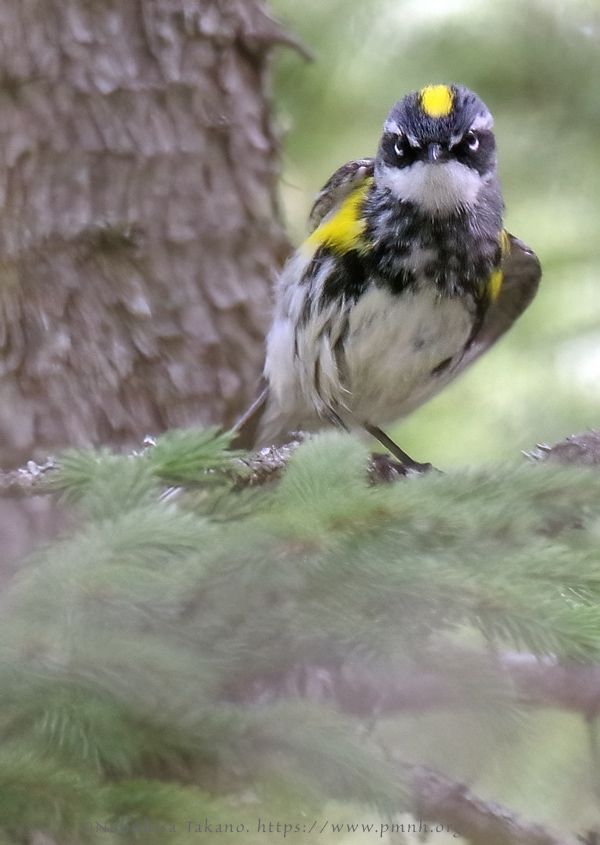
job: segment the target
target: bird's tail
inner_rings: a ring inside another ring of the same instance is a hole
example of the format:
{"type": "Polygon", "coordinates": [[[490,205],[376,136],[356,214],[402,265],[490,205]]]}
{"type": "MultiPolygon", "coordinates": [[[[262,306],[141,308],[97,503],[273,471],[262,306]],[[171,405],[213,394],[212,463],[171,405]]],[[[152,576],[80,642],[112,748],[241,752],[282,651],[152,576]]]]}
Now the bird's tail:
{"type": "Polygon", "coordinates": [[[231,444],[232,448],[252,450],[256,444],[262,419],[267,403],[269,392],[268,385],[264,382],[259,396],[237,421],[232,430],[235,434],[235,437],[231,444]]]}

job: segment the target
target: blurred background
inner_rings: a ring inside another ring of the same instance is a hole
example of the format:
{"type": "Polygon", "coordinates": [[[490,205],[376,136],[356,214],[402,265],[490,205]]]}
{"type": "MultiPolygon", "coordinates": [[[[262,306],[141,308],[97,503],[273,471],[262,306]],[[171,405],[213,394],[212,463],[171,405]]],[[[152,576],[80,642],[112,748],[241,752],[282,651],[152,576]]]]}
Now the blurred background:
{"type": "Polygon", "coordinates": [[[503,340],[455,384],[391,432],[411,455],[442,468],[487,462],[521,460],[520,450],[530,450],[539,442],[553,443],[569,434],[600,426],[600,201],[600,9],[596,0],[504,0],[500,3],[489,0],[377,0],[271,0],[271,11],[313,51],[315,59],[309,64],[292,51],[282,51],[276,68],[275,103],[285,136],[283,198],[291,238],[296,246],[306,235],[306,220],[314,195],[338,166],[351,159],[375,154],[383,121],[390,107],[406,93],[430,83],[455,82],[473,88],[494,114],[508,230],[532,247],[543,264],[543,284],[532,306],[503,340]]]}

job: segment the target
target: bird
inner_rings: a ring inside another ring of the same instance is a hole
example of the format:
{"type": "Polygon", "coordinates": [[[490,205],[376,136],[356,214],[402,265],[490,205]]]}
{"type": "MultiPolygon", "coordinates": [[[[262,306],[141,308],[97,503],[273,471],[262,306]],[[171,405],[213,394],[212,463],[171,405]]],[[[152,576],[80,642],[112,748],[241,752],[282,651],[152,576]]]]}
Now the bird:
{"type": "Polygon", "coordinates": [[[384,427],[410,414],[449,384],[502,336],[534,299],[541,276],[541,264],[532,250],[503,228],[504,203],[498,175],[492,114],[477,94],[460,84],[433,84],[407,94],[393,106],[386,119],[376,156],[348,162],[336,171],[317,196],[310,215],[310,234],[286,263],[276,284],[273,323],[267,337],[263,391],[234,428],[243,442],[253,435],[255,448],[284,444],[294,431],[314,432],[332,426],[345,430],[363,429],[376,438],[408,471],[423,471],[431,466],[414,460],[384,432],[384,427]]]}

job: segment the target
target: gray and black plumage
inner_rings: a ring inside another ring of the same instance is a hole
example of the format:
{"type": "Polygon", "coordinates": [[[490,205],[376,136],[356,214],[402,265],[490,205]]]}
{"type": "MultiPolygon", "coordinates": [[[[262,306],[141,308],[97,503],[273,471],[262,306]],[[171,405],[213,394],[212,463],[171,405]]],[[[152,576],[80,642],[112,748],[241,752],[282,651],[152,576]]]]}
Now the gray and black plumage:
{"type": "Polygon", "coordinates": [[[266,388],[249,413],[238,423],[242,434],[259,420],[256,447],[284,443],[292,430],[314,431],[333,424],[348,429],[362,427],[375,436],[408,467],[419,467],[381,431],[381,427],[407,415],[437,393],[485,351],[513,324],[535,296],[542,270],[535,255],[525,244],[505,232],[502,221],[504,205],[496,170],[496,152],[490,112],[476,94],[461,86],[435,85],[410,94],[393,107],[387,118],[376,158],[348,162],[333,175],[318,196],[311,214],[312,233],[288,261],[278,281],[273,325],[268,335],[265,371],[266,388]]]}

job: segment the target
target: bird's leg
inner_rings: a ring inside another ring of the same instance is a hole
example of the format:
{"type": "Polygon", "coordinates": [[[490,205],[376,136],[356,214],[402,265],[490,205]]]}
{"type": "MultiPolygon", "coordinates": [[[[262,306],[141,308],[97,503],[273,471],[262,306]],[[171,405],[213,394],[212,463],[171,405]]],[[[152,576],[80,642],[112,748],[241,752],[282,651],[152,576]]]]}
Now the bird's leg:
{"type": "Polygon", "coordinates": [[[428,463],[423,464],[415,461],[399,447],[394,442],[389,436],[378,427],[365,422],[364,427],[367,432],[374,437],[395,457],[396,457],[405,468],[412,471],[422,473],[432,469],[432,465],[428,463]]]}

